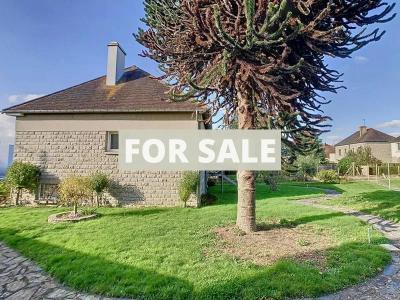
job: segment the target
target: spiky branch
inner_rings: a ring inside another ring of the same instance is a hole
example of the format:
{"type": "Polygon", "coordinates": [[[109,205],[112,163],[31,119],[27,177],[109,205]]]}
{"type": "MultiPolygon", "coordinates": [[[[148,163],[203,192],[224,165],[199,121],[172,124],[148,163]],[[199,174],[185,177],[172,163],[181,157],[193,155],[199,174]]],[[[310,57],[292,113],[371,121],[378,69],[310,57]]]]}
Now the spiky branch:
{"type": "Polygon", "coordinates": [[[340,73],[329,68],[324,61],[325,56],[345,58],[369,43],[380,39],[384,33],[376,29],[371,32],[366,31],[366,25],[391,21],[395,16],[392,12],[394,5],[378,0],[163,0],[145,0],[146,17],[142,21],[149,27],[136,35],[137,40],[148,49],[142,54],[157,61],[165,75],[161,78],[166,80],[172,85],[169,94],[175,101],[185,101],[193,98],[210,106],[215,114],[221,109],[225,109],[228,123],[235,118],[238,105],[237,93],[245,91],[252,99],[253,110],[259,127],[283,129],[288,141],[295,144],[299,141],[299,135],[315,136],[324,131],[328,117],[324,116],[321,106],[329,102],[323,96],[324,91],[336,93],[340,87],[340,73]]]}

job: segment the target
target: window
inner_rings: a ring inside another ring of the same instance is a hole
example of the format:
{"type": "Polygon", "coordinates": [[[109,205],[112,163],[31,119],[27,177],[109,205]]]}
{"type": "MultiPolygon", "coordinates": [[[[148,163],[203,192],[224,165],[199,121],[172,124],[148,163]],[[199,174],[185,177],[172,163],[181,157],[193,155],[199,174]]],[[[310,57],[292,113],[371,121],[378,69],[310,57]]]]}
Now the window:
{"type": "Polygon", "coordinates": [[[343,155],[342,154],[342,152],[340,148],[339,150],[339,156],[343,155]]]}
{"type": "Polygon", "coordinates": [[[118,132],[108,132],[107,135],[107,152],[117,152],[119,148],[119,137],[118,132]]]}
{"type": "Polygon", "coordinates": [[[398,150],[399,152],[400,150],[400,143],[397,144],[398,150]]]}

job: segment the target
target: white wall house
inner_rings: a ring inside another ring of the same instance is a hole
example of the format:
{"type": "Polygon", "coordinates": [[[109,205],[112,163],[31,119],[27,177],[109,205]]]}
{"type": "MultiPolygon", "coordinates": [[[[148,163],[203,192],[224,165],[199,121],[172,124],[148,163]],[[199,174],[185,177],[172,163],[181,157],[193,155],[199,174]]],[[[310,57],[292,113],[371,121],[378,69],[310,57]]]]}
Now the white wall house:
{"type": "Polygon", "coordinates": [[[391,145],[392,152],[393,162],[400,163],[400,137],[399,137],[393,141],[391,145]]]}

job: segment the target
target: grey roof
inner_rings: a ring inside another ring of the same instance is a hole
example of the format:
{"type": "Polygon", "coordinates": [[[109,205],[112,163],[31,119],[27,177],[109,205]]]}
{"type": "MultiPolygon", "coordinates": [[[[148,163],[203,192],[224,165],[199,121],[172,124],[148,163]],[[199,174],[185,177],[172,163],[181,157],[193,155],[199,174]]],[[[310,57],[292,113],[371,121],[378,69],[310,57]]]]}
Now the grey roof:
{"type": "Polygon", "coordinates": [[[86,113],[109,112],[192,112],[198,109],[199,105],[192,102],[171,102],[166,94],[168,87],[158,80],[153,78],[150,74],[134,66],[125,70],[125,73],[118,84],[114,86],[106,86],[106,75],[89,81],[27,102],[4,109],[2,113],[86,113]]]}
{"type": "Polygon", "coordinates": [[[361,135],[360,136],[360,131],[358,131],[354,133],[345,139],[335,145],[336,146],[341,146],[354,144],[363,143],[384,142],[392,142],[396,139],[392,136],[372,128],[368,128],[365,134],[361,135]]]}

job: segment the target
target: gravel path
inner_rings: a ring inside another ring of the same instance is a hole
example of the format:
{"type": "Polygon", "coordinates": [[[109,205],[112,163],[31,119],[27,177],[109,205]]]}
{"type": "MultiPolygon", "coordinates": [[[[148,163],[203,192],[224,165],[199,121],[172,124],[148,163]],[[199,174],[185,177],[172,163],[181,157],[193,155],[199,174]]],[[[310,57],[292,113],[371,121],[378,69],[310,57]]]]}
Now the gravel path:
{"type": "MultiPolygon", "coordinates": [[[[107,298],[99,296],[95,296],[79,293],[65,287],[57,282],[46,274],[34,263],[18,254],[18,253],[0,242],[0,299],[15,300],[52,299],[68,299],[79,300],[84,299],[111,300],[117,298],[107,298]]],[[[357,286],[346,289],[336,294],[326,296],[317,298],[321,300],[342,300],[346,299],[371,300],[400,300],[400,258],[399,254],[400,242],[400,225],[392,222],[386,221],[378,217],[361,213],[347,208],[337,207],[316,203],[317,199],[309,199],[296,201],[300,204],[330,210],[341,212],[354,216],[372,225],[392,241],[392,245],[386,245],[392,252],[393,259],[391,264],[377,277],[357,286]]],[[[327,191],[328,195],[326,199],[337,196],[331,191],[327,191]]]]}
{"type": "MultiPolygon", "coordinates": [[[[298,200],[297,203],[322,209],[335,211],[354,216],[373,226],[377,230],[381,232],[391,241],[391,245],[381,245],[391,251],[392,257],[392,261],[390,265],[385,268],[384,272],[376,277],[356,286],[351,287],[334,294],[318,298],[321,300],[351,300],[355,299],[360,300],[396,300],[400,299],[400,254],[399,250],[400,246],[400,224],[385,220],[379,217],[362,213],[348,208],[326,205],[317,202],[321,202],[321,198],[314,199],[298,200]]],[[[326,191],[328,195],[325,197],[326,201],[339,195],[333,191],[326,191]]]]}

